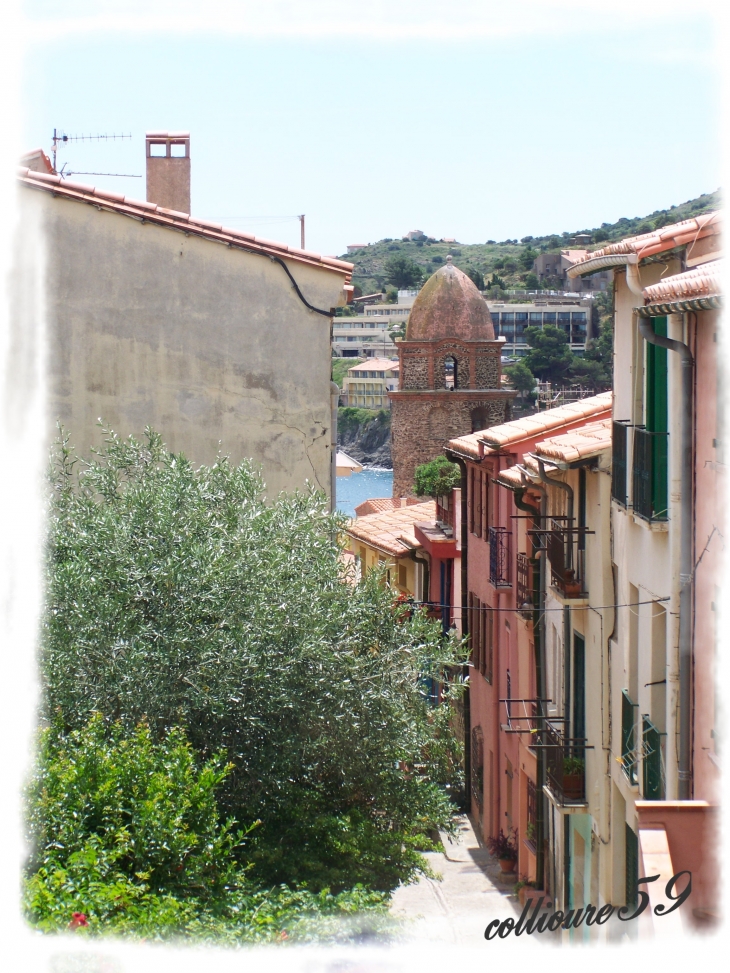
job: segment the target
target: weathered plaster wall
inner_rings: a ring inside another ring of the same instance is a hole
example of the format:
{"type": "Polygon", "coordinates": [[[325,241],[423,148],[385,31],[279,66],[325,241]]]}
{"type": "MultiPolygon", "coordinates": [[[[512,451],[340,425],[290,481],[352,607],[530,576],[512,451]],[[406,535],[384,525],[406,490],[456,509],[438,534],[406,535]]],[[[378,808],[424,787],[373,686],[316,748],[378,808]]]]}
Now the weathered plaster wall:
{"type": "MultiPolygon", "coordinates": [[[[30,190],[24,193],[24,205],[44,210],[48,256],[47,296],[48,324],[49,436],[59,418],[70,433],[73,444],[84,453],[102,438],[96,422],[100,417],[122,436],[142,433],[148,423],[161,433],[170,450],[183,453],[195,464],[211,464],[220,448],[236,462],[248,457],[262,465],[269,495],[304,486],[306,479],[330,495],[330,320],[303,307],[282,268],[264,256],[249,254],[206,240],[30,190]]],[[[305,296],[313,305],[329,309],[342,301],[343,276],[292,262],[289,267],[305,296]]]]}

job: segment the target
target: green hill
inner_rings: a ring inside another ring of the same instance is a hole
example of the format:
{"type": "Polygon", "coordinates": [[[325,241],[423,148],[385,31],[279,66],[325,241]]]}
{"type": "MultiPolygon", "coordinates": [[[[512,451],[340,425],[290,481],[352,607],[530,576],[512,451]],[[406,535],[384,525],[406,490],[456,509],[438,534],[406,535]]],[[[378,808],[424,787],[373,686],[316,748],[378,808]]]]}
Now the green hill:
{"type": "Polygon", "coordinates": [[[405,255],[423,268],[424,274],[429,275],[442,266],[448,253],[454,257],[454,263],[467,273],[470,269],[480,272],[485,278],[497,273],[507,287],[526,287],[530,264],[535,252],[557,252],[570,246],[587,246],[573,242],[576,234],[590,234],[592,240],[587,249],[600,247],[609,242],[665,226],[721,207],[720,190],[663,210],[658,210],[644,217],[622,218],[612,224],[604,223],[599,227],[579,229],[574,231],[536,237],[526,236],[520,240],[488,241],[482,244],[445,243],[428,238],[416,241],[385,239],[349,254],[343,254],[342,259],[355,263],[353,281],[363,294],[383,290],[386,285],[385,262],[394,255],[405,255]]]}

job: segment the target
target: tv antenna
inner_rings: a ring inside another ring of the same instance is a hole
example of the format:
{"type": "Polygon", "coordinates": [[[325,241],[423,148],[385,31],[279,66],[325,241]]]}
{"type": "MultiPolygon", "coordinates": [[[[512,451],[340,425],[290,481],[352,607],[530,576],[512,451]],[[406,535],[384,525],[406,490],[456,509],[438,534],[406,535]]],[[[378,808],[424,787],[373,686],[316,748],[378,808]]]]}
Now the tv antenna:
{"type": "Polygon", "coordinates": [[[72,136],[61,133],[54,127],[52,145],[53,167],[53,172],[64,178],[71,175],[83,174],[100,175],[133,178],[142,178],[138,175],[113,173],[85,172],[64,172],[67,163],[64,163],[60,171],[57,170],[57,152],[59,144],[95,140],[123,140],[132,138],[131,133],[127,134],[104,134],[72,136]]]}

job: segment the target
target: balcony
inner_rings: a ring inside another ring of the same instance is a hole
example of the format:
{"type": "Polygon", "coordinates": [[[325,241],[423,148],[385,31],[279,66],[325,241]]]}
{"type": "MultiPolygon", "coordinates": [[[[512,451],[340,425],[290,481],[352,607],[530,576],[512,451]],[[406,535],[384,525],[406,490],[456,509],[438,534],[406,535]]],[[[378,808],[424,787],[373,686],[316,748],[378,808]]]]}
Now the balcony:
{"type": "Polygon", "coordinates": [[[580,598],[587,597],[585,587],[584,550],[576,545],[576,541],[582,532],[567,524],[567,517],[564,521],[552,520],[550,529],[547,533],[547,553],[551,568],[551,583],[564,598],[580,598]]]}
{"type": "Polygon", "coordinates": [[[653,432],[638,426],[634,429],[633,458],[633,509],[635,514],[649,521],[666,521],[668,512],[668,432],[653,432]]]}
{"type": "Polygon", "coordinates": [[[566,738],[550,723],[546,722],[543,736],[546,753],[546,768],[548,785],[556,802],[563,806],[586,803],[585,791],[585,754],[586,746],[585,739],[566,738]]]}
{"type": "Polygon", "coordinates": [[[489,579],[491,584],[496,587],[511,587],[511,574],[510,570],[511,564],[510,550],[511,542],[511,532],[502,527],[489,527],[488,538],[490,549],[489,572],[489,579]]]}
{"type": "Polygon", "coordinates": [[[535,604],[535,588],[536,570],[538,566],[537,560],[528,558],[525,553],[518,553],[516,558],[517,578],[517,611],[525,619],[532,620],[535,604]]]}

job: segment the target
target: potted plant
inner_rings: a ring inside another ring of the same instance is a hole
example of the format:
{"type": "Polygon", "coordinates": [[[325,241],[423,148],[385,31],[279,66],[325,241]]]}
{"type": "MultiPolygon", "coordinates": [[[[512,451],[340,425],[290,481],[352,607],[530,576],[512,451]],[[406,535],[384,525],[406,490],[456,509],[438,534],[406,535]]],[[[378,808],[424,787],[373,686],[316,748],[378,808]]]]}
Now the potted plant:
{"type": "Polygon", "coordinates": [[[517,834],[516,830],[512,829],[506,834],[500,829],[498,836],[487,838],[486,842],[490,853],[498,859],[502,872],[508,874],[514,872],[518,856],[517,841],[517,834]]]}
{"type": "Polygon", "coordinates": [[[583,799],[584,793],[585,763],[584,759],[574,756],[569,756],[564,758],[563,763],[563,793],[565,797],[577,800],[583,799]]]}
{"type": "Polygon", "coordinates": [[[580,595],[582,586],[580,581],[575,578],[575,571],[572,569],[567,569],[564,571],[563,580],[564,592],[566,597],[577,597],[580,595]]]}

